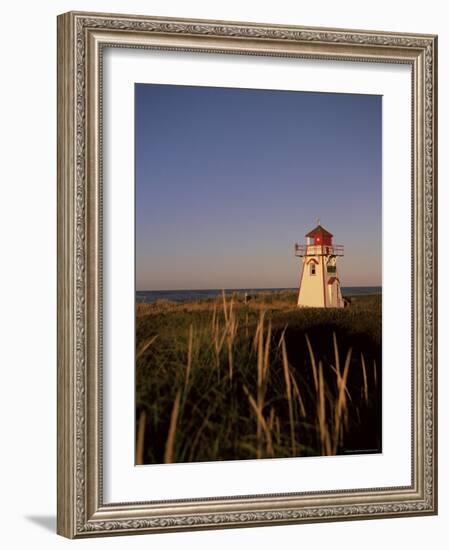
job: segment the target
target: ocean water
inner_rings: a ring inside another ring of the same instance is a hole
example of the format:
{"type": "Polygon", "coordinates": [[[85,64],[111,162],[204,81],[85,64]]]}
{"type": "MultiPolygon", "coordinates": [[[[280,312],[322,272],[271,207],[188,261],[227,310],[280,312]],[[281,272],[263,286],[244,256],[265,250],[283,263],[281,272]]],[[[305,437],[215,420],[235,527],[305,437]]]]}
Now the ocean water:
{"type": "MultiPolygon", "coordinates": [[[[160,300],[167,300],[177,302],[186,302],[204,299],[209,299],[221,295],[222,289],[202,289],[198,290],[141,290],[136,292],[136,303],[151,303],[160,300]]],[[[342,295],[349,296],[373,294],[382,294],[382,287],[376,286],[374,287],[342,287],[342,295]]],[[[243,294],[246,292],[249,294],[254,294],[262,292],[297,291],[297,288],[258,288],[256,289],[245,288],[241,289],[225,289],[226,295],[231,295],[234,293],[243,294]]]]}

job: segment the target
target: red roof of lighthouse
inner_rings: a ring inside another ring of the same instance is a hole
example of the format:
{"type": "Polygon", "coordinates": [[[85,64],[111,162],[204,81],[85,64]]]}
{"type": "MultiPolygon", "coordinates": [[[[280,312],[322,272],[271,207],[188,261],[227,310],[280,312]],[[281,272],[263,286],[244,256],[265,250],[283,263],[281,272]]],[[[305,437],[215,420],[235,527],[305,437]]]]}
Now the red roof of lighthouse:
{"type": "Polygon", "coordinates": [[[326,230],[319,224],[312,230],[308,233],[307,232],[306,237],[313,237],[316,235],[320,235],[330,237],[334,237],[331,233],[326,230]]]}

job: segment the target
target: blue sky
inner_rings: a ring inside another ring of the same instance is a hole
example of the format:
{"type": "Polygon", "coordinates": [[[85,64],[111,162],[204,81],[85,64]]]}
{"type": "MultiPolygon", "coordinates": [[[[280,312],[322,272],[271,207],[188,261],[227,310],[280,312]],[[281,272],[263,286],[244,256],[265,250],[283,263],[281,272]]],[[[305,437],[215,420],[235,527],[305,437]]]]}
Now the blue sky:
{"type": "Polygon", "coordinates": [[[376,286],[381,284],[382,170],[381,144],[382,96],[140,84],[135,85],[136,222],[136,290],[294,287],[298,285],[301,261],[293,255],[294,242],[304,242],[304,235],[316,225],[317,218],[334,236],[334,243],[345,245],[345,257],[339,260],[339,269],[342,286],[376,286]]]}

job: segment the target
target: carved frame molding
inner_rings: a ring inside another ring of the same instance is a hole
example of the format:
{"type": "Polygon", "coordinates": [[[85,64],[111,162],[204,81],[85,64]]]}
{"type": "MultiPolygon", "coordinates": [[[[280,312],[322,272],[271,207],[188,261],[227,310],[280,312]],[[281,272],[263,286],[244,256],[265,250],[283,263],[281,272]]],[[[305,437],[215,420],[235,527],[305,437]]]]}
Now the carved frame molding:
{"type": "Polygon", "coordinates": [[[436,253],[437,247],[436,224],[436,68],[437,36],[209,21],[71,12],[58,17],[58,533],[71,538],[99,535],[262,525],[433,514],[437,513],[436,362],[436,253]],[[102,52],[104,47],[148,48],[228,54],[281,56],[362,62],[407,63],[412,67],[412,155],[413,161],[412,235],[413,323],[412,346],[412,485],[404,487],[197,499],[160,502],[104,504],[102,497],[102,423],[101,400],[102,353],[101,348],[102,322],[102,195],[101,122],[102,52]]]}

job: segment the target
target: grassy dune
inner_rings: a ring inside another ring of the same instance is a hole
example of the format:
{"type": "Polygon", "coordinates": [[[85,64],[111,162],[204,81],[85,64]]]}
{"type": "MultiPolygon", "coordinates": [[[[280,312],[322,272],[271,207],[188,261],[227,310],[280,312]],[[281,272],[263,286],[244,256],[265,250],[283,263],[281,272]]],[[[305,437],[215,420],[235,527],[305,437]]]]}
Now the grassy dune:
{"type": "Polygon", "coordinates": [[[164,301],[136,306],[136,462],[149,463],[224,460],[322,455],[381,450],[381,296],[353,296],[350,307],[343,309],[296,309],[294,292],[258,293],[247,305],[239,295],[182,304],[164,301]]]}

